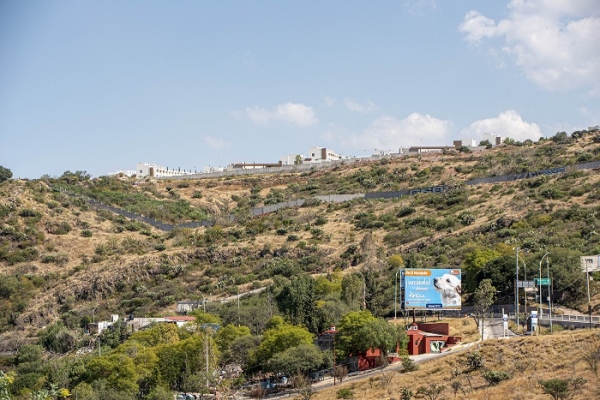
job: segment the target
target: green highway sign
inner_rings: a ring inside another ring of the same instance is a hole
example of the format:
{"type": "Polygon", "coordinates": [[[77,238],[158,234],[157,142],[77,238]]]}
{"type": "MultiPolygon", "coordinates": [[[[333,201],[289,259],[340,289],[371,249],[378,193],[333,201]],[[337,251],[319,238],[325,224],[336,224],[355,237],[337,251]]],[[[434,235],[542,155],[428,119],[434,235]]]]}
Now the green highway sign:
{"type": "Polygon", "coordinates": [[[541,286],[547,286],[551,284],[551,279],[549,278],[543,278],[541,279],[537,278],[535,279],[536,285],[541,286]]]}

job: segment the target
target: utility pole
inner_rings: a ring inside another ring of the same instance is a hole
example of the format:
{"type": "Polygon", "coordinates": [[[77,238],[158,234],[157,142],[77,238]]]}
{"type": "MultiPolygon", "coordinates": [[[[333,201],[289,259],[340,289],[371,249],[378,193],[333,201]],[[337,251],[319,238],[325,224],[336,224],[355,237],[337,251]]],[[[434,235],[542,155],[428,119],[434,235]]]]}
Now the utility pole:
{"type": "Polygon", "coordinates": [[[550,279],[550,275],[549,262],[547,257],[546,261],[547,267],[547,276],[549,281],[548,292],[548,305],[549,309],[550,327],[550,333],[552,334],[553,329],[552,316],[551,293],[553,290],[553,283],[550,279]]]}
{"type": "Polygon", "coordinates": [[[335,332],[332,332],[333,346],[333,384],[335,387],[336,383],[336,369],[335,371],[336,366],[336,362],[335,343],[335,332]]]}
{"type": "Polygon", "coordinates": [[[517,332],[521,331],[520,330],[519,311],[519,292],[518,288],[519,284],[519,247],[516,247],[516,268],[515,301],[515,307],[516,311],[515,316],[517,328],[517,332]]]}
{"type": "Polygon", "coordinates": [[[210,391],[209,386],[209,375],[210,377],[209,370],[209,357],[208,340],[208,336],[209,332],[208,331],[209,327],[205,332],[205,351],[206,371],[206,381],[207,391],[210,391]]]}
{"type": "Polygon", "coordinates": [[[542,263],[545,257],[549,255],[551,253],[547,252],[542,256],[542,257],[539,264],[539,280],[538,284],[539,288],[539,306],[540,324],[541,327],[541,319],[543,315],[542,313],[543,309],[542,306],[543,302],[542,293],[542,284],[541,286],[542,278],[542,263]]]}

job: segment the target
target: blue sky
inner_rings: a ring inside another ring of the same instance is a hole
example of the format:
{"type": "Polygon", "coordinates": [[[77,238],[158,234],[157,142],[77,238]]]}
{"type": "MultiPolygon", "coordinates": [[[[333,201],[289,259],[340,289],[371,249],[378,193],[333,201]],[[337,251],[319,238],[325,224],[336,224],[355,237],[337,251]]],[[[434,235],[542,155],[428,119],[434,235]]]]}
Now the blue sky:
{"type": "Polygon", "coordinates": [[[0,164],[12,170],[15,177],[37,178],[44,174],[61,175],[65,170],[85,170],[97,177],[119,169],[134,169],[137,162],[149,162],[176,168],[200,170],[207,166],[224,166],[233,162],[275,162],[287,154],[307,154],[310,146],[329,147],[341,154],[361,156],[409,145],[446,145],[459,138],[479,138],[484,131],[523,140],[600,124],[600,7],[598,0],[410,1],[175,1],[6,1],[0,2],[0,164]]]}

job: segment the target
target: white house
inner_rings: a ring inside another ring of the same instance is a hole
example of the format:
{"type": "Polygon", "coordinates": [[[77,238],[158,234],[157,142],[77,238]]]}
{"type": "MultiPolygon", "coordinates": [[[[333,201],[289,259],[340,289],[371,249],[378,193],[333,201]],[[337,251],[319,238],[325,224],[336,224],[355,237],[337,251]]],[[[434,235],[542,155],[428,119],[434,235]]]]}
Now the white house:
{"type": "Polygon", "coordinates": [[[169,169],[169,167],[165,167],[154,164],[146,163],[138,163],[136,167],[136,174],[138,178],[142,178],[147,176],[156,177],[171,177],[178,176],[194,174],[191,170],[187,171],[179,169],[169,169]]]}
{"type": "Polygon", "coordinates": [[[482,140],[488,140],[494,147],[503,143],[505,138],[492,133],[483,133],[482,138],[482,140]]]}
{"type": "Polygon", "coordinates": [[[309,147],[309,153],[307,158],[312,162],[328,161],[332,161],[339,160],[343,158],[342,156],[336,153],[331,149],[320,147],[309,147]]]}
{"type": "Polygon", "coordinates": [[[305,158],[303,155],[299,154],[289,154],[279,159],[282,165],[297,165],[296,161],[297,157],[300,157],[301,161],[304,162],[305,158]]]}

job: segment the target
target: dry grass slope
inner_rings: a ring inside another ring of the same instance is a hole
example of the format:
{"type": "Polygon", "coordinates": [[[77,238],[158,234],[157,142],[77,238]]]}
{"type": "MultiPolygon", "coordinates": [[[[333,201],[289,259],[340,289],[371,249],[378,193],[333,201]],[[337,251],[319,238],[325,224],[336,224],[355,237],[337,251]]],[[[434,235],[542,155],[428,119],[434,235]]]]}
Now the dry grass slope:
{"type": "Polygon", "coordinates": [[[587,354],[600,349],[600,330],[582,330],[561,333],[552,336],[526,337],[508,340],[491,340],[480,343],[470,351],[479,351],[485,363],[482,369],[470,372],[466,364],[468,353],[455,354],[421,364],[419,370],[407,373],[388,372],[380,374],[377,378],[344,384],[320,392],[311,399],[316,400],[335,399],[337,391],[346,387],[354,391],[354,399],[369,400],[400,399],[402,389],[407,388],[416,393],[418,388],[422,386],[436,385],[445,387],[437,399],[450,399],[465,400],[478,399],[501,400],[539,400],[552,398],[540,387],[539,381],[555,378],[566,379],[581,377],[587,381],[579,391],[573,393],[573,399],[600,399],[599,377],[594,374],[584,359],[587,354]],[[485,371],[492,370],[510,373],[511,378],[496,385],[489,385],[484,377],[485,371]]]}

